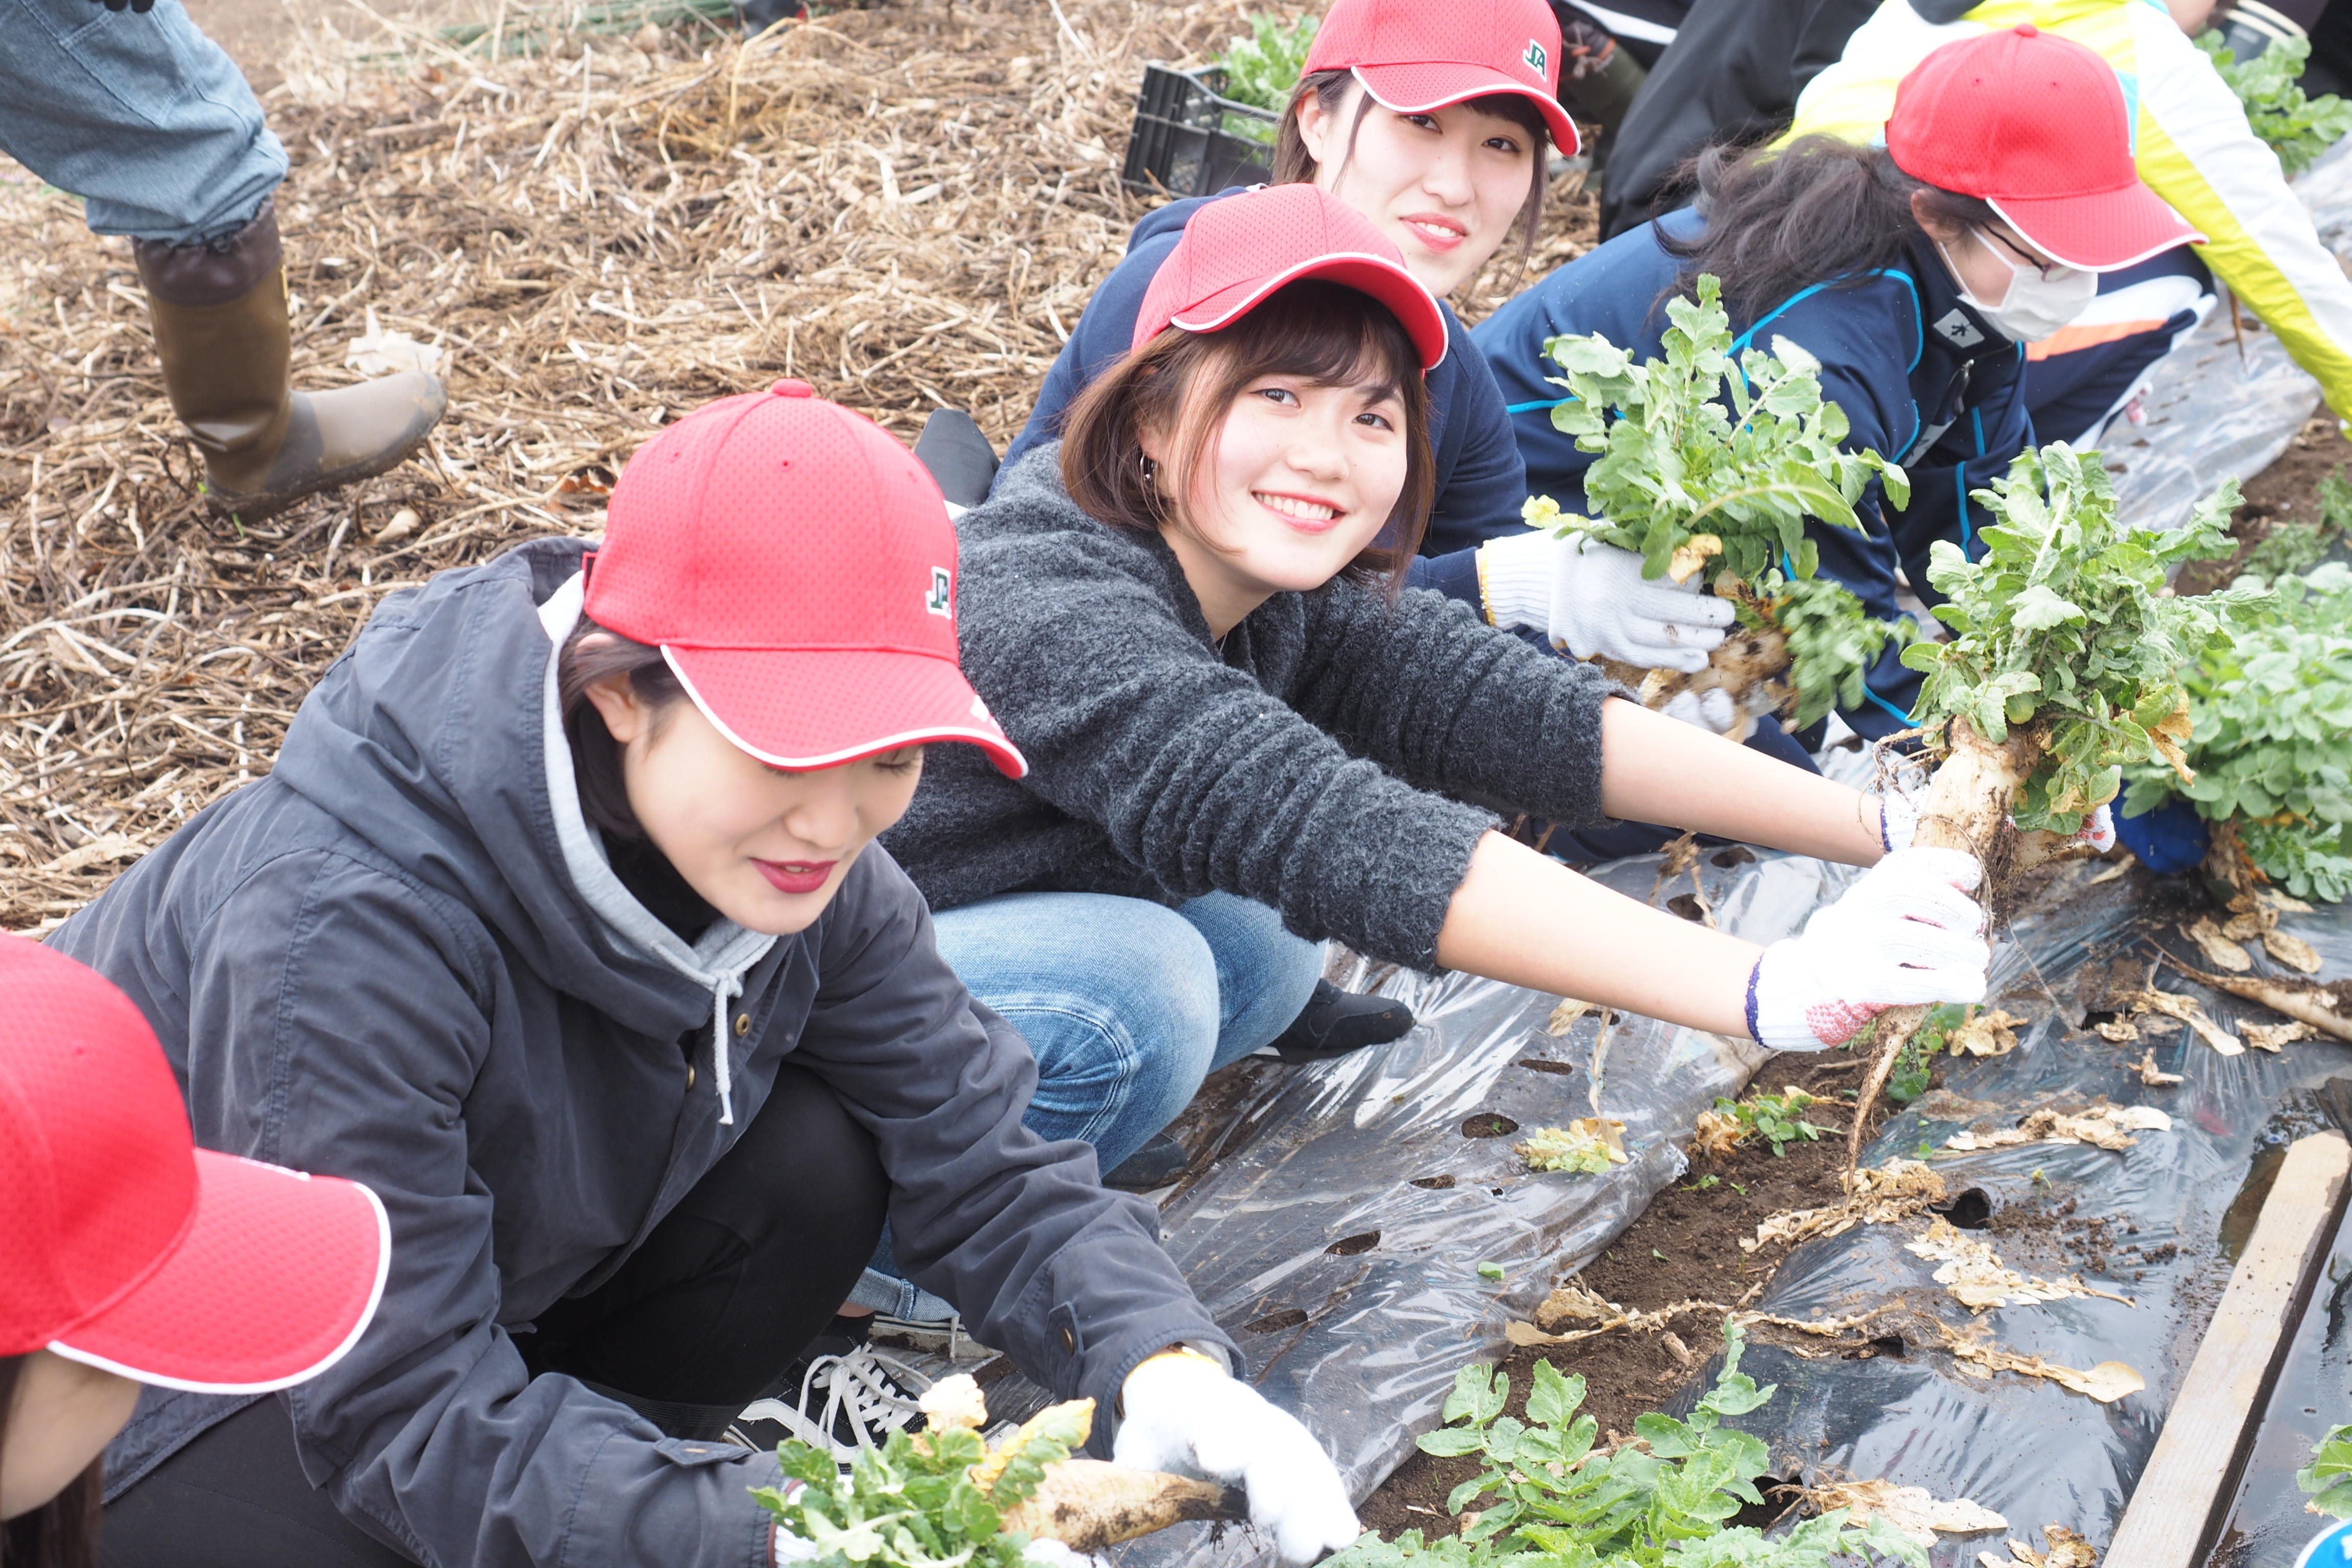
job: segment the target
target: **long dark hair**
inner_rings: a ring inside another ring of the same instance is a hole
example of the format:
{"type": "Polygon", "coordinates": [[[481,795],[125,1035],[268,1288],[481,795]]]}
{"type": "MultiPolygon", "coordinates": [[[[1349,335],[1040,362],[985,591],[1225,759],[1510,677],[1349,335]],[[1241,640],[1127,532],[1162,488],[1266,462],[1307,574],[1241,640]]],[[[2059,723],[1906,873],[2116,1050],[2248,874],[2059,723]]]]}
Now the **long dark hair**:
{"type": "Polygon", "coordinates": [[[563,647],[558,665],[559,710],[572,757],[577,790],[584,817],[592,824],[625,843],[642,840],[646,836],[628,802],[621,748],[613,738],[600,712],[586,696],[589,686],[614,675],[625,675],[637,698],[654,710],[656,724],[664,711],[685,696],[684,689],[658,647],[631,641],[583,616],[563,647]]]}
{"type": "Polygon", "coordinates": [[[1405,483],[1382,532],[1342,571],[1351,581],[1382,584],[1391,597],[1398,592],[1425,529],[1436,483],[1427,434],[1428,407],[1418,353],[1393,313],[1358,289],[1316,279],[1286,286],[1230,327],[1206,334],[1169,328],[1102,374],[1069,407],[1061,458],[1065,487],[1081,509],[1111,526],[1151,532],[1172,521],[1165,496],[1191,496],[1202,465],[1211,458],[1224,413],[1253,380],[1270,374],[1294,375],[1318,384],[1347,385],[1370,374],[1385,378],[1404,403],[1408,461],[1405,483]],[[1164,489],[1144,471],[1141,435],[1152,427],[1173,433],[1164,489]]]}
{"type": "Polygon", "coordinates": [[[1752,320],[1810,285],[1853,286],[1897,260],[1921,230],[1911,204],[1916,192],[1933,214],[1958,225],[1980,226],[1999,218],[1986,202],[1927,184],[1900,171],[1884,147],[1864,147],[1829,136],[1810,135],[1776,149],[1731,145],[1707,148],[1684,168],[1699,192],[1694,204],[1705,227],[1687,240],[1656,230],[1660,247],[1683,261],[1679,289],[1687,293],[1701,272],[1718,278],[1726,308],[1734,320],[1752,320]]]}
{"type": "MultiPolygon", "coordinates": [[[[7,1568],[94,1568],[102,1493],[102,1460],[95,1460],[48,1502],[0,1524],[0,1564],[7,1568]]],[[[0,1452],[5,1452],[17,1384],[29,1356],[0,1357],[0,1452]]]]}
{"type": "MultiPolygon", "coordinates": [[[[1498,93],[1468,100],[1465,106],[1511,122],[1529,138],[1533,168],[1518,221],[1518,268],[1524,271],[1538,236],[1548,182],[1548,151],[1551,144],[1548,123],[1531,101],[1517,93],[1498,93]]],[[[1320,167],[1308,151],[1298,125],[1298,110],[1311,95],[1328,117],[1336,117],[1355,76],[1345,68],[1308,73],[1301,78],[1279,125],[1273,163],[1273,184],[1312,184],[1320,167]]],[[[1349,122],[1339,172],[1343,177],[1355,150],[1358,132],[1376,101],[1368,89],[1361,94],[1349,122]]]]}

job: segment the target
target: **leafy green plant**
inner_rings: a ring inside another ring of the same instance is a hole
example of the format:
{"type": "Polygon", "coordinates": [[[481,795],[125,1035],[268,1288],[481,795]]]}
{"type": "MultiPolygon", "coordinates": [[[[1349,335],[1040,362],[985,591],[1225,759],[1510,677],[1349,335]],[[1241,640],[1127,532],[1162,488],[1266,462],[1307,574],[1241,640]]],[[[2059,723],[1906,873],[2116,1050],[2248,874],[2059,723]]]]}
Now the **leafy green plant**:
{"type": "MultiPolygon", "coordinates": [[[[1912,643],[1902,658],[1926,677],[1913,716],[1942,754],[1923,798],[1915,846],[1967,850],[1988,862],[1989,893],[2049,851],[2049,843],[2011,846],[2005,826],[2072,837],[2096,807],[2119,795],[2125,769],[2159,760],[2192,784],[2185,747],[2192,730],[2181,665],[2229,647],[2232,632],[2271,600],[2263,590],[2241,584],[2210,595],[2173,595],[2168,570],[2192,559],[2219,559],[2233,552],[2221,527],[2238,500],[2236,483],[2228,480],[2177,529],[2160,531],[2124,527],[2100,457],[2058,443],[2022,454],[1991,489],[1971,492],[1996,518],[1981,533],[1986,552],[1974,562],[1947,540],[1933,544],[1927,578],[1948,600],[1932,612],[1951,632],[1950,641],[1912,643]]],[[[1856,1163],[1872,1108],[1928,1008],[1911,1005],[1881,1014],[1874,1063],[1857,1103],[1849,1136],[1849,1164],[1856,1163]]]]}
{"type": "Polygon", "coordinates": [[[755,1489],[753,1493],[782,1527],[817,1548],[819,1564],[874,1564],[877,1568],[1021,1568],[1027,1533],[1002,1530],[1003,1515],[1037,1490],[1048,1466],[1065,1460],[1086,1440],[1089,1402],[1055,1406],[993,1475],[971,1469],[990,1458],[979,1430],[951,1426],[914,1437],[894,1431],[881,1448],[863,1450],[847,1477],[841,1474],[831,1456],[795,1439],[782,1445],[777,1454],[786,1478],[803,1484],[797,1489],[755,1489]]]}
{"type": "Polygon", "coordinates": [[[1327,1568],[1819,1568],[1865,1550],[1926,1568],[1927,1556],[1910,1538],[1879,1519],[1854,1525],[1844,1510],[1830,1511],[1769,1541],[1753,1527],[1727,1525],[1742,1508],[1763,1501],[1755,1481],[1766,1472],[1769,1452],[1761,1440],[1722,1424],[1762,1406],[1778,1392],[1738,1371],[1746,1340],[1738,1327],[1726,1322],[1724,1368],[1685,1421],[1652,1412],[1636,1418],[1634,1440],[1608,1452],[1597,1451],[1598,1422],[1579,1412],[1587,1390],[1581,1375],[1563,1375],[1547,1361],[1536,1363],[1524,1422],[1504,1414],[1512,1390],[1507,1374],[1475,1365],[1462,1369],[1443,1410],[1447,1426],[1418,1439],[1424,1453],[1483,1459],[1481,1473],[1454,1489],[1446,1506],[1456,1514],[1479,1498],[1494,1499],[1461,1536],[1427,1541],[1412,1530],[1389,1543],[1370,1533],[1329,1561],[1327,1568]]]}
{"type": "Polygon", "coordinates": [[[1806,536],[1806,520],[1861,531],[1856,507],[1874,478],[1896,507],[1907,505],[1910,486],[1902,468],[1875,453],[1842,450],[1850,426],[1842,409],[1822,396],[1819,361],[1786,337],[1737,355],[1717,279],[1701,274],[1694,299],[1671,299],[1660,357],[1643,362],[1596,334],[1554,336],[1544,352],[1565,374],[1549,379],[1571,395],[1551,410],[1552,424],[1596,458],[1583,475],[1590,516],[1564,512],[1550,497],[1531,498],[1525,521],[1564,536],[1585,535],[1643,555],[1644,576],[1683,580],[1719,561],[1710,586],[1738,603],[1740,626],[1765,636],[1760,652],[1747,652],[1744,639],[1729,639],[1702,678],[1662,678],[1644,684],[1643,700],[1658,706],[1675,690],[1723,685],[1740,697],[1787,672],[1795,721],[1809,724],[1840,703],[1861,700],[1863,674],[1895,629],[1870,617],[1848,589],[1817,575],[1818,546],[1806,536]]]}
{"type": "Polygon", "coordinates": [[[1815,1142],[1825,1130],[1801,1118],[1801,1111],[1818,1102],[1818,1098],[1791,1086],[1780,1095],[1759,1094],[1739,1101],[1718,1097],[1713,1110],[1738,1123],[1738,1138],[1753,1134],[1769,1142],[1774,1157],[1785,1157],[1785,1146],[1796,1141],[1815,1142]]]}
{"type": "Polygon", "coordinates": [[[2004,812],[2021,827],[2074,834],[2092,809],[2119,794],[2124,768],[2159,759],[2191,784],[2184,745],[2190,734],[2188,694],[2179,677],[2184,662],[2229,648],[2232,631],[2270,597],[2242,585],[2205,596],[2172,596],[2166,585],[2168,567],[2232,552],[2221,529],[2239,497],[2229,480],[2172,531],[2129,529],[2120,523],[2112,486],[2098,456],[2056,443],[2023,456],[1990,489],[1973,492],[1998,520],[1981,532],[1987,552],[1973,563],[1948,541],[1932,546],[1929,582],[1948,599],[1932,613],[1952,631],[1951,641],[1913,643],[1903,660],[1927,676],[1914,721],[1948,729],[1947,745],[2007,749],[2011,754],[1987,776],[1973,801],[1929,800],[1922,827],[1960,828],[1958,847],[1990,844],[2004,812]]]}
{"type": "Polygon", "coordinates": [[[2352,104],[2332,94],[2308,98],[2298,85],[2311,49],[2306,39],[2282,39],[2273,43],[2252,60],[2239,63],[2217,30],[2198,37],[2196,46],[2212,59],[2221,76],[2243,104],[2251,128],[2279,157],[2284,173],[2291,177],[2305,169],[2337,140],[2352,131],[2352,104]]]}
{"type": "Polygon", "coordinates": [[[1966,1021],[1969,1010],[1964,1005],[1943,1004],[1931,1006],[1921,1025],[1901,1048],[1888,1079],[1885,1092],[1897,1103],[1907,1104],[1925,1093],[1930,1085],[1935,1059],[1947,1047],[1951,1033],[1966,1021]]]}
{"type": "Polygon", "coordinates": [[[2315,1495],[2307,1507],[2311,1511],[2339,1519],[2352,1519],[2352,1424],[2334,1427],[2315,1447],[2312,1465],[2296,1472],[2295,1480],[2302,1490],[2315,1495]]]}
{"type": "Polygon", "coordinates": [[[2123,809],[2135,816],[2182,796],[2209,822],[2233,823],[2254,867],[2298,897],[2339,901],[2352,891],[2352,567],[2335,562],[2273,582],[2274,602],[2260,618],[2224,644],[2208,646],[2183,671],[2192,730],[2186,757],[2195,781],[2186,783],[2168,767],[2135,768],[2123,809]]]}
{"type": "Polygon", "coordinates": [[[2352,483],[2347,483],[2342,467],[2321,480],[2318,489],[2320,517],[2310,523],[2284,518],[2276,522],[2268,535],[2248,551],[2240,567],[2242,574],[2269,578],[2304,574],[2316,566],[2352,523],[2352,483]]]}
{"type": "MultiPolygon", "coordinates": [[[[1250,35],[1235,38],[1216,64],[1224,71],[1223,97],[1277,114],[1285,110],[1302,74],[1319,18],[1311,15],[1286,23],[1261,13],[1249,16],[1250,35]]],[[[1274,142],[1277,127],[1247,116],[1228,113],[1223,128],[1228,132],[1267,143],[1274,142]]]]}

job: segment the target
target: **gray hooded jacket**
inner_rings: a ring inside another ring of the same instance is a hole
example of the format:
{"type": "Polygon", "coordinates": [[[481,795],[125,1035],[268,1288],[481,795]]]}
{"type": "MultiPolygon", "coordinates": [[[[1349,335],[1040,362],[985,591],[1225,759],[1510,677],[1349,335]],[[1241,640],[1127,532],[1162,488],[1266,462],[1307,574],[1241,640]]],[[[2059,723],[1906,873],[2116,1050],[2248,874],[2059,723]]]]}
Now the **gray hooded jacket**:
{"type": "MultiPolygon", "coordinates": [[[[1018,1034],[974,1003],[938,955],[920,896],[878,846],[862,854],[824,916],[800,935],[769,938],[722,921],[689,947],[623,888],[583,817],[555,704],[555,649],[578,618],[581,544],[546,540],[390,597],[299,709],[273,774],[201,814],[50,939],[123,987],[155,1028],[185,1089],[199,1144],[368,1183],[386,1203],[394,1245],[381,1312],[347,1358],[287,1394],[305,1471],[352,1520],[429,1565],[736,1568],[765,1561],[766,1520],[745,1489],[775,1481],[774,1459],[722,1444],[678,1442],[566,1376],[530,1377],[507,1330],[609,1278],[755,1116],[786,1058],[822,1077],[876,1139],[889,1176],[896,1257],[916,1282],[962,1305],[976,1332],[1064,1396],[1093,1395],[1107,1416],[1128,1371],[1155,1349],[1181,1341],[1232,1352],[1156,1241],[1149,1207],[1100,1188],[1087,1145],[1043,1142],[1022,1124],[1036,1070],[1018,1034]]],[[[118,1491],[245,1400],[151,1390],[107,1460],[118,1491]]]]}

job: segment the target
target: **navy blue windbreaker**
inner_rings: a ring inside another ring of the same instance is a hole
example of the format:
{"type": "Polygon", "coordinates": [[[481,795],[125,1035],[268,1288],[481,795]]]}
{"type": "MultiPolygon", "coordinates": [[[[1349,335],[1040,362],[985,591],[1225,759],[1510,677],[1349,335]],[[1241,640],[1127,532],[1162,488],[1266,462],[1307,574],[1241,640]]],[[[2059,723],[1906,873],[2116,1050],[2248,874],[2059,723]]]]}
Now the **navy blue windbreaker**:
{"type": "MultiPolygon", "coordinates": [[[[1849,421],[1848,448],[1875,450],[1904,464],[1913,485],[1909,509],[1888,514],[1874,478],[1858,510],[1867,533],[1812,523],[1822,573],[1849,585],[1874,616],[1896,615],[1897,568],[1929,604],[1925,568],[1931,542],[1946,538],[1975,552],[1974,533],[1988,519],[1968,492],[1989,483],[2034,438],[2024,399],[2023,351],[1965,303],[1931,244],[1921,237],[1897,264],[1853,280],[1808,287],[1752,321],[1732,318],[1741,350],[1785,336],[1821,360],[1823,395],[1842,406],[1849,421]]],[[[1552,426],[1549,411],[1564,397],[1541,349],[1551,335],[1596,332],[1648,358],[1662,353],[1665,299],[1685,265],[1657,241],[1659,225],[1678,237],[1696,233],[1700,219],[1685,209],[1633,229],[1553,272],[1472,331],[1503,390],[1532,493],[1549,495],[1570,511],[1586,508],[1581,475],[1594,458],[1552,426]]],[[[1890,648],[1868,675],[1868,701],[1843,715],[1859,733],[1875,738],[1906,727],[1920,679],[1890,648]]]]}
{"type": "MultiPolygon", "coordinates": [[[[1472,549],[1487,539],[1520,531],[1520,509],[1528,492],[1521,460],[1496,383],[1461,323],[1445,309],[1449,338],[1446,357],[1427,377],[1430,440],[1436,476],[1436,495],[1422,552],[1430,556],[1472,549]]],[[[1150,282],[1173,249],[1190,216],[1213,196],[1174,201],[1140,219],[1130,236],[1128,256],[1099,286],[1044,383],[1030,418],[1007,452],[998,475],[1009,474],[1020,457],[1041,442],[1057,438],[1066,407],[1102,372],[1130,349],[1134,327],[1150,282]]],[[[1475,576],[1468,597],[1475,604],[1475,576]]]]}

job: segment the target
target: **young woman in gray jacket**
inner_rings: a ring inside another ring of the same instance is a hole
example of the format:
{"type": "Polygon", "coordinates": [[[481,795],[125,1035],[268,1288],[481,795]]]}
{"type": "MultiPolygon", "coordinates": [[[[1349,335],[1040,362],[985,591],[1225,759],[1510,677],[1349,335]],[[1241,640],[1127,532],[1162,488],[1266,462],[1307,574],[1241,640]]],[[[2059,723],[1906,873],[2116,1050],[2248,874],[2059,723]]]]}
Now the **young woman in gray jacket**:
{"type": "Polygon", "coordinates": [[[961,524],[963,667],[1031,764],[1018,780],[943,755],[886,842],[932,904],[942,953],[976,994],[1019,1026],[1040,1061],[1031,1126],[1096,1142],[1108,1168],[1171,1120],[1210,1068],[1263,1046],[1314,984],[1322,938],[1417,968],[1450,967],[1795,1050],[1840,1043],[1885,1005],[1981,997],[1988,956],[1971,856],[1908,847],[1911,824],[1856,792],[1612,696],[1597,669],[1547,656],[1438,595],[1397,587],[1430,502],[1423,374],[1445,350],[1443,318],[1376,228],[1314,186],[1289,184],[1204,205],[1154,281],[1127,355],[1073,405],[1063,441],[1024,458],[961,524]],[[1569,822],[1634,816],[1874,868],[1800,936],[1764,949],[1632,901],[1501,834],[1496,816],[1475,800],[1569,822]]]}
{"type": "Polygon", "coordinates": [[[396,1563],[761,1568],[778,1544],[748,1488],[779,1483],[774,1431],[741,1433],[737,1415],[771,1390],[806,1391],[821,1368],[786,1371],[833,1320],[888,1221],[900,1263],[1056,1393],[1096,1398],[1097,1442],[1131,1464],[1196,1467],[1240,1479],[1283,1555],[1301,1563],[1356,1534],[1340,1480],[1305,1427],[1225,1373],[1232,1349],[1157,1244],[1149,1209],[1097,1185],[1091,1150],[1042,1140],[1020,1121],[1035,1073],[1018,1036],[974,1002],[937,954],[921,898],[872,839],[905,809],[930,741],[1017,775],[1024,765],[956,667],[954,535],[929,476],[881,429],[788,382],[698,410],[640,448],[615,487],[604,541],[544,540],[390,597],[301,706],[274,770],[184,826],[52,938],[127,992],[163,1043],[204,1146],[366,1182],[390,1215],[391,1262],[375,1322],[331,1370],[277,1399],[191,1390],[149,1395],[107,1457],[109,1560],[130,1568],[375,1568],[396,1563]]]}

